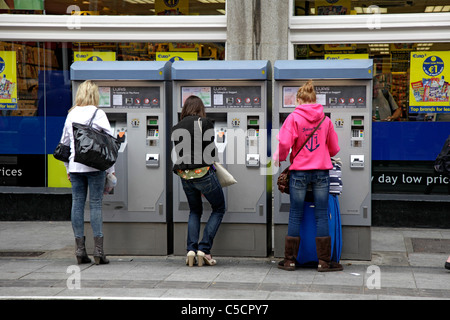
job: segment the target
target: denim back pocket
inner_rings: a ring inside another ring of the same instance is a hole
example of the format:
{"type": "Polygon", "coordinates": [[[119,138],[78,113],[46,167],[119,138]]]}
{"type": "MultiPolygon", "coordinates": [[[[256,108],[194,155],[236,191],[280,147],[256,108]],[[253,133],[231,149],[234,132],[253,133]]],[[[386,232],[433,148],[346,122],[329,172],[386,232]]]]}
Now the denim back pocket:
{"type": "Polygon", "coordinates": [[[315,175],[314,175],[312,180],[316,185],[318,187],[328,187],[329,185],[329,175],[327,174],[317,174],[315,175]]]}
{"type": "Polygon", "coordinates": [[[308,180],[306,176],[304,175],[295,175],[291,174],[290,179],[290,188],[295,188],[299,189],[306,188],[308,184],[308,180]]]}

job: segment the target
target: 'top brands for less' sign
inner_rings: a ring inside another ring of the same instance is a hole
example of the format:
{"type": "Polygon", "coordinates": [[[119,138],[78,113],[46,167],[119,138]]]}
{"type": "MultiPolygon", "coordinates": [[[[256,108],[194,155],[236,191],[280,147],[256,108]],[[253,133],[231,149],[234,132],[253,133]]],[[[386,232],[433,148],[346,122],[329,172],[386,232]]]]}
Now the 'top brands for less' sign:
{"type": "Polygon", "coordinates": [[[410,94],[409,98],[410,104],[410,113],[450,113],[450,102],[449,98],[450,94],[449,82],[450,76],[450,52],[442,51],[434,51],[426,52],[421,51],[417,52],[411,52],[410,67],[410,94]]]}
{"type": "Polygon", "coordinates": [[[18,108],[17,101],[17,92],[16,53],[15,51],[0,51],[0,110],[14,110],[18,108]]]}

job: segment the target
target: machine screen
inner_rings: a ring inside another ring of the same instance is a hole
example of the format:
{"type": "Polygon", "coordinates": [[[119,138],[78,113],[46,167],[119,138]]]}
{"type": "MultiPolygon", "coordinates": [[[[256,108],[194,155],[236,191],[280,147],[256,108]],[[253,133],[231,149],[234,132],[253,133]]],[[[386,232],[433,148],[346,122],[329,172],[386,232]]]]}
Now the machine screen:
{"type": "MultiPolygon", "coordinates": [[[[366,86],[315,86],[317,102],[328,108],[367,108],[366,86]]],[[[295,108],[297,104],[296,99],[296,95],[299,87],[283,87],[283,107],[288,108],[295,108]]]]}
{"type": "Polygon", "coordinates": [[[185,101],[189,96],[194,95],[201,98],[206,108],[261,108],[261,86],[216,86],[214,87],[182,87],[182,100],[181,107],[185,101]]]}
{"type": "Polygon", "coordinates": [[[99,106],[106,108],[160,108],[160,87],[127,87],[99,87],[100,97],[100,101],[99,106]]]}

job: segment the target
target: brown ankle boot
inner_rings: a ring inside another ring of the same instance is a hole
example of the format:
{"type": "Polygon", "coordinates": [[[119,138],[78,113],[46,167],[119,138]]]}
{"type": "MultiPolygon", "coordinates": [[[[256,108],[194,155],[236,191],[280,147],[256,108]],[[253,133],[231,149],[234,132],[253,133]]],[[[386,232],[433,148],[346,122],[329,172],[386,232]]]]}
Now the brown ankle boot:
{"type": "Polygon", "coordinates": [[[331,260],[331,237],[330,236],[326,237],[316,237],[316,246],[317,254],[319,262],[317,272],[323,272],[342,271],[343,269],[342,265],[338,263],[331,260]]]}
{"type": "Polygon", "coordinates": [[[288,271],[294,271],[296,266],[296,258],[298,253],[300,241],[300,237],[294,237],[286,236],[285,239],[285,256],[284,260],[280,261],[278,264],[278,268],[288,271]]]}

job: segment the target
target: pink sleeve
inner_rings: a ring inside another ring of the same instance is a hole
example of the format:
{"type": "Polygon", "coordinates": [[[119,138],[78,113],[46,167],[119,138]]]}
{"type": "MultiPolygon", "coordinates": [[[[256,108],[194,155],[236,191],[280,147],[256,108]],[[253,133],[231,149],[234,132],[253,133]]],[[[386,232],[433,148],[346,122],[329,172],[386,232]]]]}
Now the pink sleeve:
{"type": "Polygon", "coordinates": [[[334,129],[332,122],[330,120],[329,124],[328,135],[327,139],[327,143],[330,155],[331,156],[335,156],[340,150],[340,148],[338,142],[338,138],[337,134],[334,129]]]}
{"type": "Polygon", "coordinates": [[[277,151],[275,153],[279,161],[285,161],[295,140],[297,137],[297,131],[295,128],[295,124],[294,120],[292,116],[288,116],[280,130],[277,138],[279,142],[277,151]]]}

